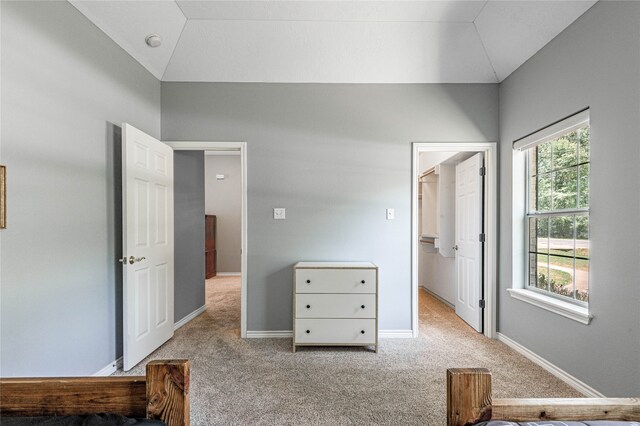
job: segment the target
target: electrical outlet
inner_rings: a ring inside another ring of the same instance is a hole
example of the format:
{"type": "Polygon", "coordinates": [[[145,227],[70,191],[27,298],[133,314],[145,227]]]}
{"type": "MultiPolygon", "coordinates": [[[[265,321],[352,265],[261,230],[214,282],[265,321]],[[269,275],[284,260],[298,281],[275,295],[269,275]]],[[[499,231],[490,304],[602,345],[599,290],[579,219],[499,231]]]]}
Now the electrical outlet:
{"type": "Polygon", "coordinates": [[[274,208],[273,211],[273,218],[277,220],[282,220],[286,219],[286,213],[285,208],[274,208]]]}
{"type": "Polygon", "coordinates": [[[389,220],[393,220],[395,217],[395,211],[393,208],[390,208],[386,209],[386,219],[389,220]]]}

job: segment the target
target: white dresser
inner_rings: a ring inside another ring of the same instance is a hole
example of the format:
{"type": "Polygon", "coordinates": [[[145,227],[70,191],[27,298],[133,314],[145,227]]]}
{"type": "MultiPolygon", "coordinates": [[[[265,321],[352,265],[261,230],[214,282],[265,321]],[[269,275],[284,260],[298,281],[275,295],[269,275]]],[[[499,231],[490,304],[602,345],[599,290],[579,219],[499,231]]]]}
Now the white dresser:
{"type": "Polygon", "coordinates": [[[377,353],[378,346],[378,266],[368,262],[299,262],[294,267],[293,328],[293,352],[297,346],[374,346],[377,353]]]}

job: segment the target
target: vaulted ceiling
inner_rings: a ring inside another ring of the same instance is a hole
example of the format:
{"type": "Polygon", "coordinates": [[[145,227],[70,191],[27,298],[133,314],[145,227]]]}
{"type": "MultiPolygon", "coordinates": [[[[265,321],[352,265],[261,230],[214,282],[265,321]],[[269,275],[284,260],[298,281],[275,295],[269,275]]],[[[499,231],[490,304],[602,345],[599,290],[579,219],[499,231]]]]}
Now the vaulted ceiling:
{"type": "Polygon", "coordinates": [[[426,1],[310,0],[134,0],[122,1],[68,0],[82,13],[160,80],[167,81],[365,83],[494,83],[504,79],[593,5],[598,0],[430,0],[426,1]],[[163,42],[159,48],[146,46],[145,37],[151,34],[161,35],[163,42]]]}

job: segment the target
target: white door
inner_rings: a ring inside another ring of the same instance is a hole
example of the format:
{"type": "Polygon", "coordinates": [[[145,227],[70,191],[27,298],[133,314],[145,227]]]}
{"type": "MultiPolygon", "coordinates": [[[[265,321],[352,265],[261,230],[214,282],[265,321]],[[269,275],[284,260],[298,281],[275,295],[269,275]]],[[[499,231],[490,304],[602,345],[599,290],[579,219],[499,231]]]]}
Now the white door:
{"type": "Polygon", "coordinates": [[[124,334],[123,361],[125,371],[129,370],[174,335],[174,301],[173,180],[173,152],[170,147],[124,122],[123,127],[123,260],[123,320],[124,334]]]}
{"type": "Polygon", "coordinates": [[[482,251],[483,245],[480,238],[482,232],[483,214],[483,177],[479,171],[483,166],[483,154],[479,153],[456,166],[455,213],[456,218],[455,229],[455,238],[457,250],[455,259],[457,287],[457,294],[455,306],[456,314],[460,317],[478,332],[482,332],[482,322],[483,310],[480,306],[480,301],[483,297],[482,286],[482,251]]]}

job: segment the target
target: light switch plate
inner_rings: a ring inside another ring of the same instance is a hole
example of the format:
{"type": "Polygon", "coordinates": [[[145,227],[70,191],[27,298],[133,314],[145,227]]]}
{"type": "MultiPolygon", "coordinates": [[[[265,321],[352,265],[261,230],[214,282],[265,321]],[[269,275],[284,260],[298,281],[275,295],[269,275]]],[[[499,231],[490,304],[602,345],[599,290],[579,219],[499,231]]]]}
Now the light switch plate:
{"type": "Polygon", "coordinates": [[[277,220],[281,220],[286,219],[286,213],[285,208],[274,208],[273,211],[273,218],[277,220]]]}
{"type": "Polygon", "coordinates": [[[395,211],[393,208],[390,208],[386,209],[386,219],[389,220],[393,220],[395,217],[395,211]]]}

